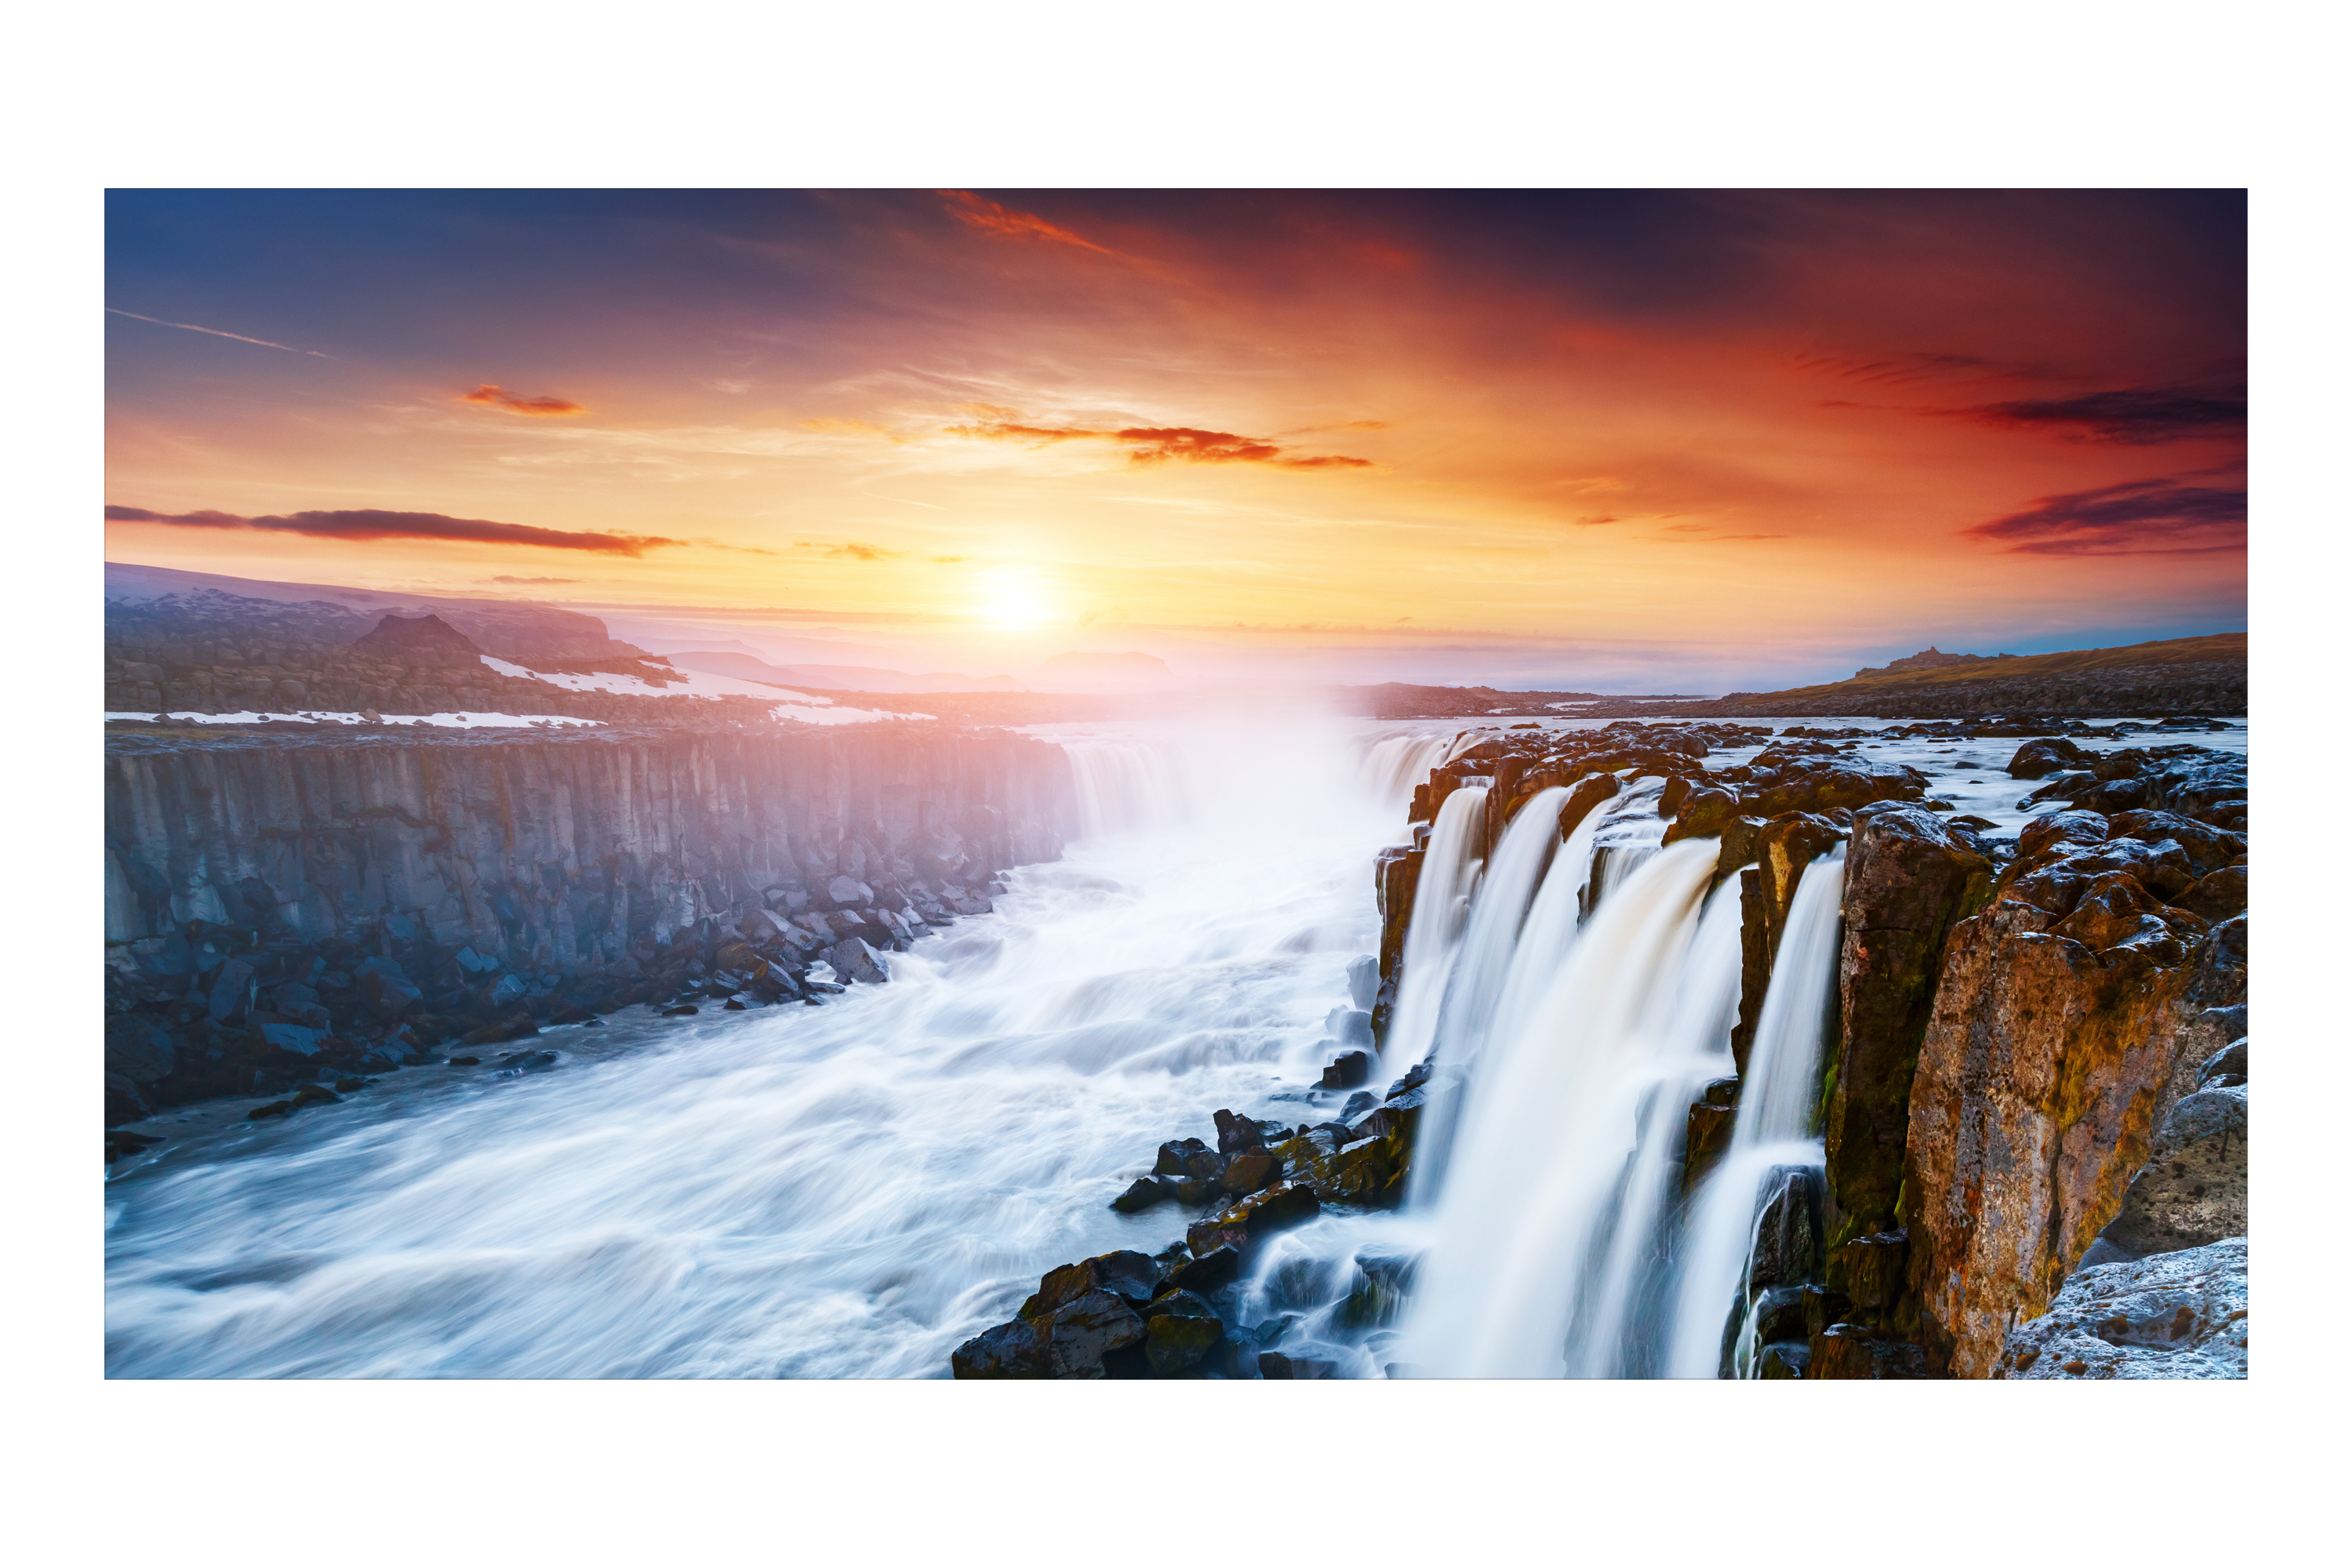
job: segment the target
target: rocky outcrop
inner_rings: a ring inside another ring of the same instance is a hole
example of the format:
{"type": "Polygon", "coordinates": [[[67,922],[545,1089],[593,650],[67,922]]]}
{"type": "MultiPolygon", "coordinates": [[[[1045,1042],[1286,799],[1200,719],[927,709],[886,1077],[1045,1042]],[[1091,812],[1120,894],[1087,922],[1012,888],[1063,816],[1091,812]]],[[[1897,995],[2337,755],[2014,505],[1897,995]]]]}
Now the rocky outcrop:
{"type": "Polygon", "coordinates": [[[2247,1243],[2243,1236],[2138,1260],[2084,1268],[2068,1281],[2043,1313],[2012,1331],[1989,1375],[2010,1379],[2241,1379],[2248,1374],[2247,1243]]]}
{"type": "Polygon", "coordinates": [[[2045,1310],[2095,1237],[2120,1211],[2126,1185],[2148,1157],[2158,1127],[2193,1085],[2196,1068],[2228,1038],[2228,1013],[2244,1001],[2246,951],[2243,916],[2217,926],[2155,901],[2141,878],[2187,852],[2168,840],[2050,843],[2010,867],[1991,905],[1953,931],[1912,1088],[1905,1163],[1910,1251],[1908,1277],[1930,1362],[1960,1376],[1990,1375],[2010,1328],[2045,1310]]]}
{"type": "Polygon", "coordinates": [[[2098,1244],[2084,1256],[2084,1263],[2130,1260],[2151,1254],[2182,1250],[2247,1234],[2247,1158],[2248,1089],[2242,1084],[2202,1089],[2179,1101],[2157,1134],[2146,1166],[2132,1179],[2119,1215],[2102,1230],[2098,1244]]]}
{"type": "Polygon", "coordinates": [[[1056,856],[1074,816],[1069,772],[1056,748],[1012,735],[857,729],[808,734],[576,731],[522,740],[495,736],[110,737],[106,777],[110,1121],[205,1095],[280,1089],[328,1068],[395,1066],[455,1037],[488,1044],[630,1002],[772,1004],[840,989],[809,971],[824,956],[838,977],[871,984],[887,978],[882,954],[960,915],[982,912],[998,870],[1056,856]]]}
{"type": "Polygon", "coordinates": [[[1839,976],[1841,1024],[1824,1129],[1832,1247],[1864,1234],[1895,1229],[1914,1069],[1931,1016],[1945,941],[1954,922],[1973,913],[1990,894],[1993,867],[1979,847],[1925,808],[1885,802],[1857,811],[1846,865],[1839,976]]]}

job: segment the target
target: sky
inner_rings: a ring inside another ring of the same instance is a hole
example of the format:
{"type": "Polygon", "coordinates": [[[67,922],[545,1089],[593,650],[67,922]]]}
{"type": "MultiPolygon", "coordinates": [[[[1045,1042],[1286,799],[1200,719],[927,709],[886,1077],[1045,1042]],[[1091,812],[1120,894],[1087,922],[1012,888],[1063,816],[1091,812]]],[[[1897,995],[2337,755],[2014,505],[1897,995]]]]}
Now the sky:
{"type": "Polygon", "coordinates": [[[240,576],[563,602],[645,634],[732,640],[781,657],[1016,677],[1064,650],[1152,652],[1184,679],[1400,679],[1622,691],[1763,689],[1838,677],[1917,649],[2023,653],[2244,629],[2246,202],[2226,192],[112,192],[108,215],[108,558],[240,576]]]}

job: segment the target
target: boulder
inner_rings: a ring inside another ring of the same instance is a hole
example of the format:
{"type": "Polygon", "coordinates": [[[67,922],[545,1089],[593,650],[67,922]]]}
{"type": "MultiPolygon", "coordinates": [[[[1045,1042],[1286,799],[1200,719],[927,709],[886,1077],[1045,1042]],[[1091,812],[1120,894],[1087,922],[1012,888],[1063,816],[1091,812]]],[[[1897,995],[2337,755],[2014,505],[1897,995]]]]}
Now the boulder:
{"type": "Polygon", "coordinates": [[[1139,1212],[1174,1196],[1173,1184],[1155,1176],[1139,1177],[1128,1189],[1111,1201],[1110,1207],[1115,1211],[1124,1213],[1139,1212]]]}
{"type": "Polygon", "coordinates": [[[2147,1165],[2134,1177],[2118,1215],[2100,1234],[2120,1255],[2133,1258],[2199,1247],[2246,1233],[2248,1089],[2239,1087],[2204,1089],[2179,1100],[2155,1138],[2147,1165]]]}
{"type": "Polygon", "coordinates": [[[2220,921],[2245,912],[2248,904],[2247,868],[2241,864],[2213,869],[2174,898],[2173,903],[2210,921],[2220,921]]]}
{"type": "Polygon", "coordinates": [[[951,1375],[957,1379],[983,1380],[1043,1378],[1049,1375],[1045,1336],[1032,1321],[1018,1319],[991,1329],[959,1347],[951,1355],[951,1375]]]}
{"type": "Polygon", "coordinates": [[[1264,1140],[1260,1125],[1253,1120],[1240,1116],[1229,1110],[1220,1109],[1213,1114],[1218,1136],[1218,1152],[1228,1155],[1254,1151],[1261,1147],[1264,1140]]]}
{"type": "Polygon", "coordinates": [[[1759,1353],[1757,1376],[1763,1380],[1803,1379],[1806,1375],[1810,1358],[1810,1345],[1801,1342],[1775,1342],[1765,1344],[1759,1353]]]}
{"type": "Polygon", "coordinates": [[[1087,1293],[1103,1289],[1139,1304],[1149,1301],[1160,1284],[1161,1267],[1147,1255],[1127,1249],[1097,1256],[1051,1270],[1041,1278],[1038,1291],[1025,1301],[1019,1315],[1029,1319],[1047,1314],[1087,1293]]]}
{"type": "Polygon", "coordinates": [[[1371,1058],[1366,1051],[1357,1050],[1343,1053],[1325,1068],[1321,1077],[1321,1087],[1325,1089],[1355,1089],[1369,1079],[1371,1058]]]}
{"type": "Polygon", "coordinates": [[[1168,1282],[1179,1288],[1198,1292],[1212,1290],[1238,1277],[1244,1248],[1228,1239],[1220,1239],[1207,1250],[1176,1264],[1167,1275],[1168,1282]]]}
{"type": "Polygon", "coordinates": [[[862,938],[848,937],[825,951],[825,960],[843,979],[867,984],[885,984],[889,977],[882,956],[862,938]]]}
{"type": "Polygon", "coordinates": [[[413,1009],[424,1000],[421,989],[408,980],[398,962],[387,957],[372,957],[358,963],[352,970],[353,984],[364,1005],[379,1018],[394,1018],[413,1009]]]}
{"type": "Polygon", "coordinates": [[[1258,1354],[1259,1375],[1265,1380],[1329,1380],[1337,1374],[1337,1363],[1327,1360],[1293,1356],[1282,1352],[1265,1351],[1258,1354]]]}
{"type": "Polygon", "coordinates": [[[1831,1244],[1895,1224],[1913,1075],[1933,1008],[1944,943],[1954,923],[1976,911],[1990,893],[1993,867],[1933,814],[1902,802],[1870,805],[1856,812],[1846,865],[1839,968],[1839,1034],[1824,1130],[1831,1244]]]}
{"type": "Polygon", "coordinates": [[[1245,1198],[1187,1227],[1187,1243],[1197,1258],[1220,1245],[1244,1248],[1276,1232],[1314,1217],[1320,1212],[1320,1202],[1308,1185],[1286,1181],[1245,1198]]]}
{"type": "Polygon", "coordinates": [[[1145,1314],[1147,1360],[1155,1376],[1180,1375],[1199,1366],[1221,1350],[1226,1338],[1223,1326],[1204,1299],[1190,1289],[1178,1289],[1153,1300],[1145,1314]]]}
{"type": "Polygon", "coordinates": [[[1277,1153],[1256,1152],[1234,1156],[1227,1164],[1220,1182],[1226,1192],[1236,1194],[1249,1194],[1266,1187],[1281,1178],[1285,1168],[1285,1159],[1277,1153]]]}
{"type": "Polygon", "coordinates": [[[1160,1147],[1153,1171],[1154,1175],[1181,1177],[1191,1173],[1187,1163],[1192,1154],[1206,1152],[1206,1145],[1198,1139],[1164,1142],[1160,1147]]]}
{"type": "Polygon", "coordinates": [[[2080,769],[2087,766],[2092,756],[2070,741],[2058,736],[2029,741],[2015,752],[2006,768],[2011,778],[2038,779],[2063,769],[2080,769]]]}
{"type": "Polygon", "coordinates": [[[2239,1236],[2198,1247],[2078,1270],[2042,1312],[2011,1330],[1991,1376],[2011,1379],[2235,1379],[2247,1377],[2247,1243],[2239,1236]]]}

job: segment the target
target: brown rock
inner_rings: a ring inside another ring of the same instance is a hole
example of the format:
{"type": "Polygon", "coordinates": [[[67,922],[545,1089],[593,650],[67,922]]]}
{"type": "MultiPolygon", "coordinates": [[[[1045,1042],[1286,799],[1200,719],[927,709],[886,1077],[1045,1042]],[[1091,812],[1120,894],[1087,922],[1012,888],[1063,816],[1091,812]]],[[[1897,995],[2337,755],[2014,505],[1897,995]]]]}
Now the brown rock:
{"type": "Polygon", "coordinates": [[[1914,1069],[1932,1010],[1944,942],[1952,924],[1979,909],[1990,892],[1992,868],[1932,814],[1905,803],[1882,803],[1857,812],[1845,875],[1839,978],[1841,1029],[1825,1130],[1831,1246],[1895,1225],[1914,1069]]]}
{"type": "Polygon", "coordinates": [[[2126,1183],[2147,1160],[2155,1132],[2213,1047],[2202,1010],[2236,1006],[2245,994],[2242,922],[2218,927],[2191,963],[2165,967],[2134,946],[2098,952],[2053,931],[2047,912],[2010,899],[1955,928],[1914,1080],[1906,1151],[1910,1289],[1917,1297],[1921,1332],[1933,1359],[1961,1377],[1989,1376],[2012,1325],[2044,1311],[2075,1261],[2120,1208],[2126,1183]]]}
{"type": "Polygon", "coordinates": [[[2247,868],[2234,864],[2211,871],[2178,896],[2175,902],[2180,907],[2214,922],[2243,913],[2247,907],[2247,868]]]}

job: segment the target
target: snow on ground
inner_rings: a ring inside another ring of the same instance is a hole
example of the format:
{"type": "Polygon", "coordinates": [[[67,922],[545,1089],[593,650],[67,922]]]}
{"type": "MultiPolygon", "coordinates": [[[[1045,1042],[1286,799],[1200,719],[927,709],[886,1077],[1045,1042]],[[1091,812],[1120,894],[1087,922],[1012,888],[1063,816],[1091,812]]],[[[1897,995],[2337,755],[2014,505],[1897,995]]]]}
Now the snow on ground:
{"type": "MultiPolygon", "coordinates": [[[[724,676],[680,669],[683,682],[657,686],[636,676],[610,672],[541,672],[484,654],[480,662],[501,675],[543,682],[572,692],[596,691],[625,695],[662,697],[774,696],[780,689],[772,685],[724,676]]],[[[797,695],[792,699],[795,704],[831,706],[829,699],[813,695],[797,695]]]]}
{"type": "MultiPolygon", "coordinates": [[[[382,722],[458,728],[527,727],[598,727],[601,721],[558,715],[520,716],[496,712],[460,711],[419,715],[383,714],[382,722]]],[[[275,720],[310,722],[356,724],[367,721],[363,713],[314,710],[291,710],[278,712],[251,712],[219,713],[184,711],[165,715],[175,720],[210,724],[247,724],[275,720]]],[[[153,721],[154,712],[106,711],[106,720],[153,721]]]]}
{"type": "MultiPolygon", "coordinates": [[[[698,671],[679,670],[683,682],[656,686],[638,677],[612,672],[540,672],[485,654],[481,663],[502,675],[544,682],[570,691],[593,691],[660,698],[738,696],[772,697],[784,689],[770,684],[698,671]]],[[[825,725],[866,723],[934,717],[844,707],[819,694],[792,692],[788,699],[772,705],[771,714],[778,720],[825,725]]]]}

